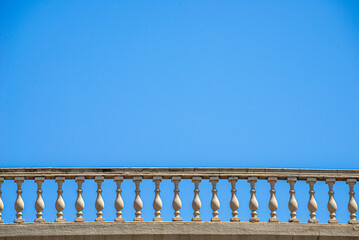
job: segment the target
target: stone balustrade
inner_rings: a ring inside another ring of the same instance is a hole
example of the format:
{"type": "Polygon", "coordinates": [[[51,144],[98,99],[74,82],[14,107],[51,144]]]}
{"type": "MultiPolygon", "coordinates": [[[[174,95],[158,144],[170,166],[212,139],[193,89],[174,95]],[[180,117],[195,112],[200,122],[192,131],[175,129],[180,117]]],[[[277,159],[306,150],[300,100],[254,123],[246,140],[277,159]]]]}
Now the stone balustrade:
{"type": "MultiPolygon", "coordinates": [[[[348,186],[348,207],[349,214],[348,224],[359,224],[356,218],[357,204],[354,197],[354,187],[359,177],[359,170],[330,170],[308,169],[258,169],[236,168],[22,168],[16,169],[6,168],[0,170],[0,223],[3,223],[1,212],[5,207],[1,198],[1,184],[5,181],[13,181],[17,184],[16,197],[14,205],[16,212],[14,223],[25,223],[22,212],[27,204],[24,203],[22,196],[22,185],[24,181],[34,181],[37,186],[35,208],[37,213],[35,223],[45,223],[43,216],[45,205],[43,198],[42,184],[49,179],[54,179],[57,184],[57,199],[55,203],[45,203],[54,204],[57,211],[56,223],[64,222],[63,213],[65,206],[62,185],[68,179],[74,179],[77,185],[77,197],[75,203],[76,215],[75,222],[84,222],[83,211],[85,207],[82,186],[85,181],[95,181],[97,185],[97,196],[94,206],[97,212],[96,222],[104,222],[103,211],[105,204],[101,187],[105,179],[113,179],[116,189],[116,198],[114,204],[116,211],[114,222],[120,223],[125,222],[122,213],[124,202],[121,195],[122,191],[121,184],[124,179],[132,179],[135,187],[133,206],[135,210],[134,222],[143,222],[141,211],[143,207],[141,196],[141,183],[143,179],[152,179],[155,186],[155,197],[153,203],[154,214],[153,222],[162,222],[161,210],[163,205],[161,198],[161,182],[166,179],[173,182],[174,190],[172,206],[174,211],[172,222],[182,222],[181,211],[182,206],[179,183],[184,179],[191,179],[194,187],[194,195],[192,203],[193,213],[192,221],[201,222],[200,210],[202,205],[199,193],[199,187],[202,179],[208,179],[212,186],[212,197],[210,203],[212,214],[211,222],[222,222],[219,215],[220,203],[218,197],[217,182],[226,180],[231,187],[230,193],[220,193],[231,195],[230,202],[220,204],[228,204],[232,211],[231,222],[240,222],[238,215],[238,208],[248,207],[251,211],[251,217],[249,221],[254,223],[260,221],[257,213],[259,206],[256,196],[256,181],[261,180],[266,180],[270,186],[268,207],[270,211],[269,223],[279,223],[277,216],[278,203],[276,197],[276,181],[286,181],[290,187],[288,206],[290,213],[288,217],[288,223],[299,223],[296,212],[298,205],[295,194],[295,184],[299,181],[304,181],[309,185],[308,203],[307,207],[310,213],[308,223],[312,224],[319,223],[316,217],[317,203],[315,197],[315,183],[322,180],[328,185],[328,200],[327,207],[329,214],[329,224],[337,224],[336,214],[337,204],[335,200],[333,186],[338,181],[345,181],[348,186]],[[237,181],[245,179],[250,186],[250,197],[248,206],[239,203],[236,195],[237,191],[236,186],[237,181]]],[[[15,194],[10,191],[5,194],[15,194]]]]}

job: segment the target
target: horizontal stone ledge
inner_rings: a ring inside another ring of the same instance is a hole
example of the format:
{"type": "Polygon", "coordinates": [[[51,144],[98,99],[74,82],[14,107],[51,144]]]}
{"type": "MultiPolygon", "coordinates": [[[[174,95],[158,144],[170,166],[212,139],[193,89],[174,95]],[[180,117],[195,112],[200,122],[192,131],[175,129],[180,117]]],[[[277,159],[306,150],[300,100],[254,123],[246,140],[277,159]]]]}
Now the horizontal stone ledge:
{"type": "Polygon", "coordinates": [[[270,177],[276,177],[280,180],[286,180],[287,178],[294,177],[300,180],[305,180],[308,178],[315,178],[319,181],[322,181],[328,178],[334,178],[338,181],[344,181],[348,179],[359,179],[359,170],[327,169],[297,169],[261,168],[54,168],[48,167],[50,168],[0,168],[0,176],[8,180],[12,180],[16,177],[23,177],[28,180],[37,177],[44,177],[47,179],[53,179],[56,177],[64,177],[67,179],[75,179],[75,177],[84,177],[87,179],[93,179],[98,176],[102,176],[106,179],[112,179],[117,176],[121,176],[126,179],[130,179],[137,176],[140,176],[144,179],[150,179],[157,176],[167,179],[174,177],[180,177],[184,179],[189,179],[193,177],[199,176],[204,179],[208,179],[211,177],[218,177],[221,179],[227,179],[230,177],[237,177],[240,179],[245,179],[249,177],[256,177],[259,179],[267,179],[270,177]]]}
{"type": "Polygon", "coordinates": [[[288,223],[236,223],[224,222],[220,223],[202,222],[198,223],[188,222],[172,223],[174,222],[146,222],[136,223],[132,222],[126,223],[117,223],[109,222],[99,223],[89,222],[87,223],[35,223],[13,224],[0,224],[0,239],[24,239],[25,236],[31,239],[70,239],[109,239],[148,239],[155,238],[172,240],[179,239],[211,239],[250,239],[342,239],[359,239],[359,226],[343,224],[338,224],[334,225],[328,224],[288,223]]]}

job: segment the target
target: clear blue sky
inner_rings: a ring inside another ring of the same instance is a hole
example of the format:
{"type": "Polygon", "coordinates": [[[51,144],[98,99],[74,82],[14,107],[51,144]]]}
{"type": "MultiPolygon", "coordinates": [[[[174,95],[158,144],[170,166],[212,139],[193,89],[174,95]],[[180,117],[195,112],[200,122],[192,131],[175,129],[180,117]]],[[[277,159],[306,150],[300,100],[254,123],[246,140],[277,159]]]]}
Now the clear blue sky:
{"type": "MultiPolygon", "coordinates": [[[[359,168],[359,1],[190,1],[8,1],[0,0],[0,167],[77,166],[182,166],[259,167],[341,168],[359,168]]],[[[286,187],[282,207],[287,208],[287,184],[283,183],[286,187]]],[[[327,188],[323,185],[323,198],[327,200],[327,188]]],[[[303,182],[303,191],[307,202],[307,187],[303,182]]],[[[347,190],[345,186],[343,199],[347,200],[347,190]]],[[[269,195],[266,182],[265,196],[269,195]]],[[[323,216],[328,216],[323,205],[323,216]]],[[[345,211],[343,219],[348,217],[345,211]]]]}
{"type": "Polygon", "coordinates": [[[199,166],[359,168],[359,2],[353,1],[153,1],[1,1],[0,14],[0,140],[1,166],[199,166]]]}

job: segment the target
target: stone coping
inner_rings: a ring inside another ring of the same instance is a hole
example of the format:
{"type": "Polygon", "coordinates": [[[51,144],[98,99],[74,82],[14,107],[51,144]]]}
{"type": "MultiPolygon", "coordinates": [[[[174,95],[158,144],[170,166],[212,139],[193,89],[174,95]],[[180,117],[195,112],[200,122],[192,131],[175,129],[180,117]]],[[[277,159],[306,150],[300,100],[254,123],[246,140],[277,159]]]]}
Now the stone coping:
{"type": "Polygon", "coordinates": [[[137,176],[140,176],[144,179],[151,179],[154,177],[161,177],[164,179],[170,179],[173,177],[180,177],[183,179],[191,179],[192,177],[199,176],[204,179],[208,179],[211,177],[218,177],[221,179],[227,179],[231,177],[237,177],[240,179],[246,179],[249,177],[256,177],[259,179],[267,179],[270,177],[276,177],[280,180],[285,180],[288,178],[296,178],[299,180],[305,180],[308,178],[316,178],[319,182],[329,178],[334,178],[338,181],[345,181],[348,179],[359,179],[359,170],[329,169],[303,169],[271,168],[170,168],[166,167],[162,168],[158,167],[150,168],[68,168],[54,168],[50,167],[48,168],[0,168],[0,178],[4,178],[6,180],[13,180],[17,177],[23,177],[27,180],[37,177],[45,177],[45,179],[55,179],[55,177],[64,177],[67,179],[74,179],[77,177],[84,177],[87,179],[93,179],[98,176],[102,176],[106,179],[112,179],[117,176],[121,176],[126,179],[130,179],[137,176]]]}

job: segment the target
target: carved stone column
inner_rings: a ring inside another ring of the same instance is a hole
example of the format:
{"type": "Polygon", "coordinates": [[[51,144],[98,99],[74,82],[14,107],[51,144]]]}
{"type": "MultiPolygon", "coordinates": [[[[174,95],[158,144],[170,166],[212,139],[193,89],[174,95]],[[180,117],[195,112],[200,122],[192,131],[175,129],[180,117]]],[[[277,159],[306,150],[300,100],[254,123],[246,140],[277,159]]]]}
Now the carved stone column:
{"type": "Polygon", "coordinates": [[[314,183],[315,184],[317,180],[316,178],[307,178],[307,182],[309,185],[310,189],[309,193],[310,197],[308,203],[308,208],[310,212],[310,218],[308,221],[308,223],[319,223],[319,221],[316,217],[317,203],[315,199],[314,183]]]}
{"type": "Polygon", "coordinates": [[[75,204],[75,208],[77,211],[77,217],[75,220],[75,222],[84,222],[83,213],[84,212],[82,212],[85,206],[85,204],[82,195],[83,191],[82,189],[82,185],[85,179],[85,177],[76,177],[75,180],[78,186],[77,194],[77,198],[75,204]]]}
{"type": "Polygon", "coordinates": [[[143,206],[143,204],[140,195],[140,184],[142,180],[142,177],[133,177],[133,182],[135,183],[136,187],[135,192],[136,196],[134,202],[134,208],[136,212],[135,215],[137,216],[132,220],[135,221],[143,221],[143,218],[141,216],[141,210],[143,206]]]}
{"type": "Polygon", "coordinates": [[[4,205],[1,197],[2,192],[1,190],[1,186],[4,181],[4,178],[2,177],[0,177],[0,223],[3,223],[4,221],[5,220],[1,219],[2,215],[2,210],[4,209],[4,205]]]}
{"type": "Polygon", "coordinates": [[[55,220],[55,222],[64,222],[65,220],[63,217],[63,211],[65,207],[65,203],[62,196],[63,193],[62,186],[65,180],[65,177],[57,177],[56,176],[55,181],[58,185],[58,191],[57,189],[58,196],[55,205],[55,207],[57,211],[57,217],[55,220]]]}
{"type": "Polygon", "coordinates": [[[173,219],[171,220],[176,221],[182,221],[182,217],[180,217],[180,210],[182,206],[182,204],[181,200],[179,196],[179,188],[178,186],[181,180],[181,177],[172,177],[172,181],[174,184],[174,197],[172,205],[173,209],[175,210],[173,219]]]}
{"type": "Polygon", "coordinates": [[[102,222],[104,221],[103,214],[102,210],[103,210],[105,205],[102,196],[102,191],[101,186],[104,180],[104,177],[102,176],[96,176],[94,181],[96,182],[98,187],[97,188],[97,198],[95,203],[95,207],[97,211],[97,218],[94,220],[97,222],[102,222]]]}
{"type": "Polygon", "coordinates": [[[275,196],[275,192],[276,192],[275,188],[275,184],[277,181],[277,177],[270,177],[269,176],[268,181],[270,184],[271,189],[270,192],[270,200],[268,204],[269,208],[271,211],[270,216],[271,214],[271,219],[270,217],[269,222],[279,222],[278,218],[276,217],[277,215],[276,211],[278,207],[278,203],[275,196]]]}
{"type": "Polygon", "coordinates": [[[230,220],[232,222],[240,222],[240,218],[238,216],[238,211],[237,211],[239,207],[239,202],[236,195],[236,184],[238,180],[238,177],[229,177],[228,181],[231,183],[231,192],[232,196],[230,202],[230,207],[232,211],[232,216],[230,220]]]}
{"type": "Polygon", "coordinates": [[[296,218],[296,211],[298,207],[298,205],[295,197],[295,193],[294,186],[297,180],[297,178],[295,178],[289,177],[291,178],[287,178],[287,182],[289,183],[290,187],[290,192],[289,190],[290,195],[290,199],[288,205],[289,210],[291,211],[290,215],[291,217],[288,222],[297,223],[300,221],[296,218]]]}
{"type": "Polygon", "coordinates": [[[45,222],[45,219],[43,219],[43,215],[42,211],[44,210],[45,204],[42,197],[42,185],[45,179],[44,177],[35,177],[35,183],[37,183],[37,188],[38,186],[37,193],[37,198],[35,204],[35,209],[37,212],[35,222],[40,223],[45,222]]]}
{"type": "Polygon", "coordinates": [[[348,209],[350,213],[350,220],[347,222],[350,224],[358,224],[359,222],[356,218],[356,212],[358,208],[357,204],[354,197],[355,193],[354,191],[354,187],[357,181],[357,179],[347,179],[346,183],[349,185],[349,196],[348,209]]]}
{"type": "Polygon", "coordinates": [[[162,180],[162,177],[153,177],[153,181],[155,184],[155,198],[153,203],[153,207],[155,211],[155,216],[152,221],[159,222],[163,221],[163,217],[162,219],[160,210],[162,209],[162,201],[160,197],[160,189],[159,187],[162,180]]]}
{"type": "Polygon", "coordinates": [[[220,207],[220,203],[218,198],[217,195],[217,190],[216,186],[219,180],[219,177],[210,177],[209,181],[212,183],[212,194],[211,207],[213,211],[213,216],[211,219],[212,222],[220,222],[221,220],[220,216],[219,218],[219,213],[218,211],[220,207]]]}
{"type": "Polygon", "coordinates": [[[121,189],[121,184],[123,181],[123,177],[120,177],[118,176],[114,178],[115,183],[116,181],[117,187],[117,191],[116,189],[117,196],[115,202],[115,208],[117,212],[116,213],[116,217],[114,221],[117,222],[124,222],[124,218],[122,216],[122,210],[124,207],[124,203],[121,194],[122,190],[121,189]]]}
{"type": "Polygon", "coordinates": [[[24,177],[15,177],[14,181],[17,185],[17,189],[16,194],[17,192],[17,197],[15,203],[15,210],[17,211],[16,215],[16,219],[13,221],[16,223],[24,223],[24,219],[22,217],[22,212],[24,208],[24,202],[22,198],[22,192],[21,188],[22,184],[24,181],[24,177]]]}
{"type": "Polygon", "coordinates": [[[329,212],[330,212],[330,219],[328,222],[328,223],[337,224],[338,222],[337,218],[336,220],[336,215],[335,213],[337,209],[337,205],[335,201],[334,196],[333,186],[336,180],[335,178],[329,178],[331,179],[326,179],[326,183],[328,184],[329,189],[328,196],[329,194],[329,199],[327,207],[329,212]]]}
{"type": "Polygon", "coordinates": [[[248,182],[250,183],[251,187],[250,194],[251,192],[251,198],[249,203],[249,207],[252,212],[251,215],[250,222],[259,222],[260,220],[257,216],[257,210],[259,206],[258,202],[255,195],[256,191],[255,188],[255,184],[257,181],[257,177],[248,177],[248,182]]]}
{"type": "Polygon", "coordinates": [[[202,178],[200,177],[193,177],[192,180],[195,186],[194,195],[195,193],[194,198],[192,204],[192,205],[194,212],[194,216],[192,219],[192,221],[202,221],[202,219],[203,218],[199,217],[200,213],[199,211],[201,207],[201,202],[199,196],[199,183],[201,182],[202,178]]]}

